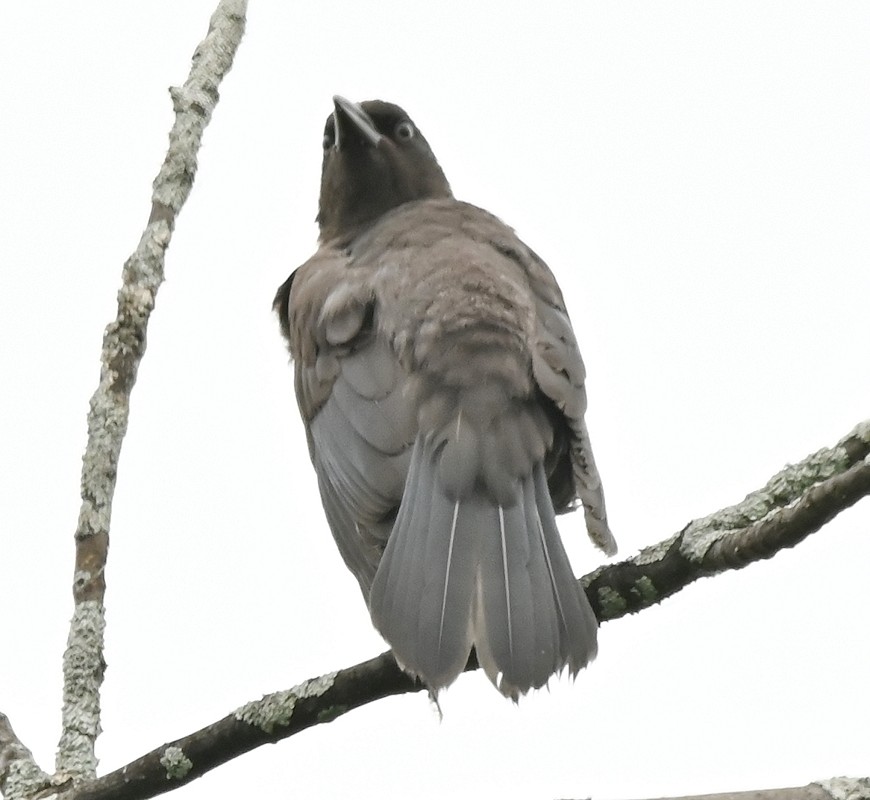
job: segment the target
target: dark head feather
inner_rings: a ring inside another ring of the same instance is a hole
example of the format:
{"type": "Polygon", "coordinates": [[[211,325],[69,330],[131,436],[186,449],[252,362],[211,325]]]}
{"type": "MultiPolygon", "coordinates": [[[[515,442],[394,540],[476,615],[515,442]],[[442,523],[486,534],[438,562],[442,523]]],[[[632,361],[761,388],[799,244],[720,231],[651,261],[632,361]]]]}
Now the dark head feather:
{"type": "Polygon", "coordinates": [[[397,105],[379,100],[370,100],[357,105],[336,95],[334,99],[335,109],[326,121],[323,143],[324,149],[318,221],[321,241],[346,244],[391,209],[415,200],[452,197],[448,182],[425,138],[405,111],[397,105]]]}

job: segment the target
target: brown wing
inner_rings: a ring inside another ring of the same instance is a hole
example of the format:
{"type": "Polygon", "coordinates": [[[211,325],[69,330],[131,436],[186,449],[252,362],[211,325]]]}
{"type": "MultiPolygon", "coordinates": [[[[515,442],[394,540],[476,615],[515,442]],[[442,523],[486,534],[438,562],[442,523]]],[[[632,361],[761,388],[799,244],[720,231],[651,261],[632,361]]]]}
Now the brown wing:
{"type": "Polygon", "coordinates": [[[583,504],[588,533],[593,542],[608,555],[616,554],[617,545],[608,525],[605,502],[600,476],[596,466],[584,417],[587,405],[585,382],[585,369],[567,312],[562,305],[552,305],[539,295],[537,304],[538,316],[538,342],[533,358],[533,370],[536,381],[545,394],[554,402],[566,419],[570,432],[569,456],[574,491],[583,504]]]}
{"type": "Polygon", "coordinates": [[[404,391],[405,377],[387,343],[377,337],[373,326],[374,300],[360,271],[349,274],[345,254],[323,250],[296,271],[278,293],[275,303],[294,360],[296,392],[328,522],[343,558],[367,596],[401,497],[415,431],[415,418],[404,391]]]}

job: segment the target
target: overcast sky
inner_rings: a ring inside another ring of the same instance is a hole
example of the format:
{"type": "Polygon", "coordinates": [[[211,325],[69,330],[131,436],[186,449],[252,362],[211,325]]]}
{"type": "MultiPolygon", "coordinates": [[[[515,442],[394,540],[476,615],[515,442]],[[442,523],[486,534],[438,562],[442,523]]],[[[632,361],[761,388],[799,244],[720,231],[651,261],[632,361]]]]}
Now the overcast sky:
{"type": "MultiPolygon", "coordinates": [[[[292,391],[292,372],[270,306],[275,289],[314,249],[322,127],[335,92],[356,100],[379,97],[403,104],[432,144],[457,195],[498,214],[547,260],[562,286],[589,372],[589,426],[622,556],[666,537],[693,519],[741,499],[784,465],[836,441],[870,413],[870,4],[846,2],[442,3],[253,1],[245,37],[202,148],[196,183],[172,239],[122,454],[108,567],[106,676],[99,755],[103,773],[220,717],[248,700],[373,656],[384,649],[325,525],[292,391]]],[[[603,626],[598,659],[572,683],[566,679],[513,707],[479,674],[463,676],[442,698],[442,722],[424,694],[389,699],[237,760],[176,793],[180,800],[240,797],[470,798],[643,797],[781,786],[870,771],[869,501],[865,501],[799,547],[742,571],[699,582],[653,610],[603,626]]],[[[97,385],[102,329],[114,316],[121,269],[148,219],[152,180],[162,162],[173,117],[167,86],[183,82],[216,0],[6,4],[0,36],[0,376],[0,608],[0,706],[44,767],[51,768],[59,730],[61,660],[70,615],[73,544],[88,399],[97,385]]],[[[559,522],[578,575],[601,564],[576,514],[559,522]]]]}

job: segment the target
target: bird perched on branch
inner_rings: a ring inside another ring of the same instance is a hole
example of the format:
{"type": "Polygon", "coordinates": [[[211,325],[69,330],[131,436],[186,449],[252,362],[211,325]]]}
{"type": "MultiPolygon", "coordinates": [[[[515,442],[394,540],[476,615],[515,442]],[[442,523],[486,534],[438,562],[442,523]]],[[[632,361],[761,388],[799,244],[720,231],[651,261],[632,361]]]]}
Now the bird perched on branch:
{"type": "Polygon", "coordinates": [[[554,519],[581,501],[590,538],[607,553],[616,552],[584,417],[586,407],[585,370],[559,287],[546,264],[497,218],[480,208],[456,200],[427,141],[403,108],[380,100],[355,104],[337,96],[324,131],[319,250],[279,288],[274,303],[295,367],[295,389],[328,523],[347,566],[357,578],[375,626],[388,642],[400,666],[436,691],[456,680],[474,647],[480,664],[501,693],[515,699],[566,667],[574,675],[596,654],[597,620],[574,576],[554,519]]]}

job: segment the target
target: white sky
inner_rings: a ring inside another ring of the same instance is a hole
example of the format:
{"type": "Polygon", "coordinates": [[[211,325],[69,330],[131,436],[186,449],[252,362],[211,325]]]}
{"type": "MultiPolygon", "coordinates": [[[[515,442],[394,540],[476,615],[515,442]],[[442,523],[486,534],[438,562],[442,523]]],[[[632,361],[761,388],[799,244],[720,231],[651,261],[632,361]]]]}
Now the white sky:
{"type": "MultiPolygon", "coordinates": [[[[251,699],[382,652],[354,580],[341,563],[323,518],[292,392],[291,371],[269,306],[276,286],[313,251],[322,126],[334,92],[359,100],[377,96],[404,104],[427,136],[459,196],[498,213],[548,261],[562,285],[589,370],[591,432],[622,556],[744,496],[785,464],[833,442],[870,414],[870,148],[870,4],[849,2],[463,3],[253,1],[246,36],[204,143],[197,180],[171,245],[122,456],[108,572],[108,622],[101,771],[110,771],[165,741],[189,733],[251,699]]],[[[802,784],[821,777],[870,772],[868,593],[870,502],[865,501],[801,546],[761,565],[697,584],[657,608],[603,627],[598,660],[572,684],[565,680],[514,708],[478,674],[464,677],[442,697],[442,723],[423,694],[389,699],[242,758],[176,793],[181,799],[243,797],[467,798],[648,797],[802,784]]],[[[150,184],[164,156],[172,114],[167,86],[183,82],[216,0],[111,1],[7,3],[0,33],[0,326],[0,548],[3,643],[0,653],[0,705],[42,764],[50,768],[58,735],[61,655],[65,643],[87,402],[96,385],[102,329],[113,317],[121,266],[137,242],[150,210],[150,184]]],[[[576,515],[560,523],[579,574],[599,564],[576,515]]]]}

